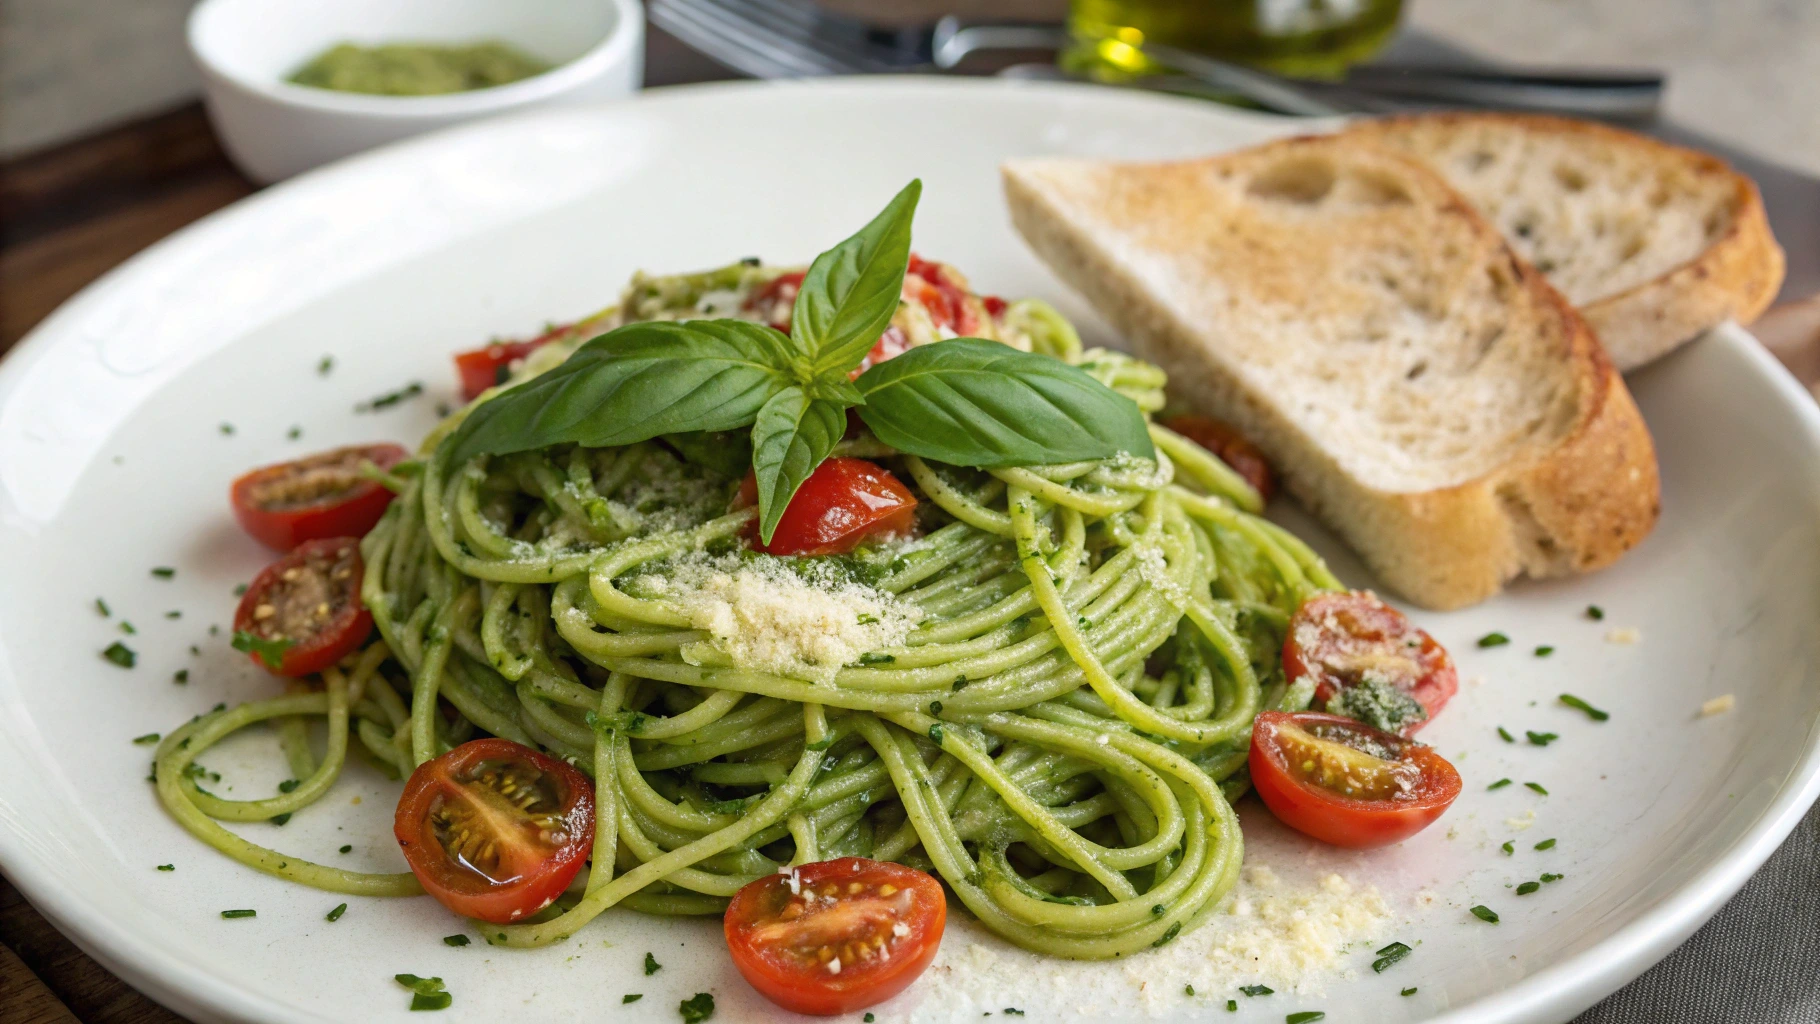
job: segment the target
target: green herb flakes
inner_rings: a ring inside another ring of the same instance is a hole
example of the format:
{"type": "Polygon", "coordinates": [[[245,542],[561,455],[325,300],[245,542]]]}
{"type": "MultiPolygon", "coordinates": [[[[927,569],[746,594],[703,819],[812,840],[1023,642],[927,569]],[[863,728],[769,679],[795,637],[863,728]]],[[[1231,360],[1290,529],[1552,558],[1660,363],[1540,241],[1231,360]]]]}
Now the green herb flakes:
{"type": "Polygon", "coordinates": [[[1237,1012],[1238,1008],[1238,1004],[1236,1000],[1228,999],[1226,1003],[1226,1008],[1228,1012],[1237,1012]]]}
{"type": "Polygon", "coordinates": [[[1545,658],[1550,656],[1556,649],[1550,645],[1539,645],[1534,650],[1534,656],[1538,658],[1545,658]]]}
{"type": "Polygon", "coordinates": [[[1500,848],[1506,856],[1514,855],[1514,841],[1506,841],[1500,848]]]}
{"type": "Polygon", "coordinates": [[[1321,1011],[1304,1011],[1288,1014],[1285,1019],[1285,1024],[1311,1024],[1325,1019],[1325,1013],[1321,1011]]]}
{"type": "Polygon", "coordinates": [[[943,744],[944,734],[944,730],[942,724],[938,722],[930,726],[928,733],[929,739],[938,745],[943,744]]]}
{"type": "Polygon", "coordinates": [[[277,670],[282,664],[285,652],[296,644],[292,639],[268,639],[248,631],[235,630],[230,644],[234,649],[254,655],[269,669],[277,670]]]}
{"type": "Polygon", "coordinates": [[[1497,726],[1497,733],[1504,742],[1511,743],[1515,742],[1514,737],[1502,726],[1497,726]]]}
{"type": "Polygon", "coordinates": [[[156,744],[161,738],[161,734],[153,732],[136,737],[131,741],[135,744],[142,745],[156,744]]]}
{"type": "Polygon", "coordinates": [[[1400,991],[1400,995],[1404,997],[1408,997],[1417,993],[1418,988],[1414,987],[1410,987],[1400,991]]]}
{"type": "Polygon", "coordinates": [[[179,610],[172,609],[165,612],[164,617],[169,620],[176,620],[181,618],[182,612],[179,610]]]}
{"type": "Polygon", "coordinates": [[[1535,881],[1526,881],[1516,886],[1516,894],[1522,896],[1532,894],[1540,889],[1540,883],[1535,881]]]}
{"type": "Polygon", "coordinates": [[[170,872],[174,871],[174,864],[165,864],[157,866],[156,870],[163,872],[170,872]]]}
{"type": "Polygon", "coordinates": [[[410,1006],[411,1011],[430,1011],[446,1009],[452,1004],[452,995],[446,991],[443,980],[439,977],[425,979],[409,974],[397,974],[394,980],[412,991],[413,997],[410,1006]]]}
{"type": "Polygon", "coordinates": [[[455,934],[446,936],[442,940],[445,945],[452,947],[465,947],[470,945],[470,938],[464,934],[455,934]]]}
{"type": "Polygon", "coordinates": [[[678,1009],[684,1024],[699,1024],[713,1016],[715,1009],[714,996],[704,991],[680,1002],[678,1009]]]}
{"type": "Polygon", "coordinates": [[[1253,984],[1255,985],[1242,986],[1238,989],[1241,993],[1249,997],[1259,997],[1273,994],[1274,990],[1262,984],[1253,984]]]}
{"type": "Polygon", "coordinates": [[[187,684],[189,677],[189,671],[186,669],[180,669],[175,672],[173,676],[173,683],[180,685],[187,684]]]}
{"type": "Polygon", "coordinates": [[[121,633],[128,635],[135,635],[137,631],[130,621],[123,620],[117,625],[121,633]]]}
{"type": "Polygon", "coordinates": [[[324,355],[320,360],[317,366],[317,371],[320,376],[326,376],[330,374],[334,365],[334,360],[332,356],[324,355]]]}
{"type": "Polygon", "coordinates": [[[296,440],[300,438],[302,434],[302,428],[299,426],[292,426],[287,431],[286,436],[288,440],[296,440]]]}
{"type": "Polygon", "coordinates": [[[422,394],[424,387],[422,383],[414,381],[402,387],[357,404],[355,408],[355,412],[372,412],[392,407],[422,394]]]}
{"type": "Polygon", "coordinates": [[[652,953],[647,952],[644,957],[644,964],[643,969],[646,976],[654,975],[662,967],[656,960],[652,953]]]}
{"type": "Polygon", "coordinates": [[[292,812],[286,812],[275,815],[269,819],[270,823],[276,826],[284,826],[292,817],[292,812]]]}
{"type": "Polygon", "coordinates": [[[1477,646],[1481,648],[1492,648],[1506,645],[1510,643],[1509,637],[1501,632],[1493,632],[1485,635],[1477,640],[1477,646]]]}
{"type": "Polygon", "coordinates": [[[1549,792],[1542,784],[1532,781],[1523,783],[1526,787],[1539,794],[1544,796],[1549,795],[1549,792]]]}
{"type": "Polygon", "coordinates": [[[339,904],[325,915],[325,919],[330,922],[334,922],[339,920],[347,910],[348,905],[346,902],[339,904]]]}
{"type": "Polygon", "coordinates": [[[294,792],[300,784],[300,781],[296,779],[288,779],[279,783],[277,788],[280,793],[287,794],[294,792]]]}
{"type": "Polygon", "coordinates": [[[251,918],[256,917],[256,910],[252,909],[232,909],[220,911],[220,917],[224,919],[234,919],[251,918]]]}
{"type": "Polygon", "coordinates": [[[1559,697],[1560,703],[1584,712],[1593,720],[1597,722],[1607,721],[1610,717],[1609,713],[1593,706],[1584,700],[1571,694],[1562,693],[1559,697]]]}
{"type": "Polygon", "coordinates": [[[339,848],[339,853],[344,854],[350,853],[353,848],[351,844],[346,844],[339,848]]]}
{"type": "Polygon", "coordinates": [[[235,432],[235,428],[231,423],[225,422],[219,423],[219,432],[224,436],[232,436],[235,432]]]}
{"type": "Polygon", "coordinates": [[[103,617],[107,617],[111,616],[111,611],[104,599],[97,597],[94,602],[97,613],[103,617]]]}
{"type": "Polygon", "coordinates": [[[1603,620],[1605,616],[1602,607],[1595,605],[1588,605],[1584,613],[1586,618],[1596,621],[1603,620]]]}
{"type": "Polygon", "coordinates": [[[1381,948],[1373,955],[1377,958],[1372,962],[1372,968],[1375,973],[1381,973],[1388,968],[1406,958],[1412,951],[1412,947],[1400,941],[1395,941],[1381,948]]]}
{"type": "Polygon", "coordinates": [[[1490,784],[1487,788],[1488,791],[1494,791],[1503,788],[1512,784],[1511,778],[1502,778],[1490,784]]]}
{"type": "Polygon", "coordinates": [[[1186,984],[1184,988],[1184,994],[1191,997],[1195,995],[1195,990],[1193,984],[1186,984]]]}
{"type": "Polygon", "coordinates": [[[137,653],[120,642],[116,641],[110,645],[101,652],[102,657],[119,667],[131,669],[136,665],[137,653]]]}
{"type": "Polygon", "coordinates": [[[176,572],[175,568],[164,566],[151,568],[150,573],[153,577],[167,580],[171,579],[175,576],[176,572]]]}
{"type": "Polygon", "coordinates": [[[1533,745],[1545,747],[1555,740],[1559,738],[1558,734],[1550,732],[1539,733],[1529,729],[1526,733],[1526,737],[1529,743],[1533,745]]]}
{"type": "Polygon", "coordinates": [[[1476,905],[1469,909],[1473,916],[1486,923],[1495,924],[1499,923],[1499,915],[1494,911],[1483,905],[1476,905]]]}
{"type": "Polygon", "coordinates": [[[1557,840],[1554,838],[1549,838],[1536,843],[1533,848],[1538,851],[1544,851],[1549,850],[1555,847],[1557,840]]]}
{"type": "Polygon", "coordinates": [[[622,1005],[629,1004],[637,1002],[643,998],[643,993],[638,993],[634,994],[627,994],[622,996],[622,1005]]]}
{"type": "Polygon", "coordinates": [[[1560,880],[1565,877],[1563,874],[1549,873],[1545,873],[1540,876],[1540,881],[1544,883],[1551,883],[1560,880]]]}

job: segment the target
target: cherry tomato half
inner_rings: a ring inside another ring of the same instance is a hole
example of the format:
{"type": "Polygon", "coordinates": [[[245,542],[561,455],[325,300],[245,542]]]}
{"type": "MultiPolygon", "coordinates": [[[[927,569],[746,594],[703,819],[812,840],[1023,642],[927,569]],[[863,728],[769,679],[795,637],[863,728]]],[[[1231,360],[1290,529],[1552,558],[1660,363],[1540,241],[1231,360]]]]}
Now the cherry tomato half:
{"type": "Polygon", "coordinates": [[[1250,781],[1267,806],[1286,825],[1323,842],[1350,848],[1371,848],[1401,841],[1428,826],[1450,806],[1461,790],[1461,779],[1453,766],[1430,747],[1341,716],[1309,712],[1294,714],[1273,711],[1261,714],[1254,723],[1249,758],[1250,781]]]}
{"type": "Polygon", "coordinates": [[[545,908],[561,894],[586,861],[595,835],[593,787],[577,768],[518,743],[494,737],[470,741],[418,766],[408,781],[395,813],[394,832],[409,865],[427,892],[455,913],[495,923],[512,923],[545,908]]]}
{"type": "Polygon", "coordinates": [[[1241,476],[1267,501],[1276,493],[1275,474],[1261,451],[1233,427],[1217,419],[1198,415],[1178,415],[1162,421],[1166,428],[1191,440],[1224,462],[1241,476]]]}
{"type": "MultiPolygon", "coordinates": [[[[749,538],[754,549],[776,555],[822,555],[848,553],[866,539],[892,535],[906,535],[913,531],[916,498],[893,474],[871,462],[855,458],[838,457],[825,460],[804,481],[787,506],[768,545],[759,542],[755,521],[749,538]]],[[[756,478],[749,473],[740,489],[738,503],[743,507],[756,503],[756,478]]]]}
{"type": "Polygon", "coordinates": [[[296,460],[255,469],[233,481],[229,500],[237,520],[251,536],[275,550],[288,551],[308,540],[332,537],[359,537],[371,530],[395,495],[388,488],[360,474],[363,461],[387,470],[407,457],[406,449],[393,443],[337,448],[296,460]]]}
{"type": "Polygon", "coordinates": [[[744,309],[776,329],[786,333],[790,332],[794,302],[806,275],[805,271],[793,271],[782,274],[754,290],[744,302],[744,309]]]}
{"type": "Polygon", "coordinates": [[[960,335],[970,335],[979,329],[979,317],[972,296],[960,283],[948,265],[924,259],[913,253],[909,259],[903,291],[903,299],[919,302],[928,311],[933,322],[939,327],[945,327],[960,335]]]}
{"type": "Polygon", "coordinates": [[[734,895],[724,916],[724,931],[736,968],[759,992],[783,1008],[804,1014],[831,1015],[851,1012],[881,1002],[908,987],[928,966],[936,954],[945,924],[946,906],[942,888],[929,874],[898,864],[852,857],[809,864],[749,883],[734,895]]]}
{"type": "Polygon", "coordinates": [[[1306,601],[1291,619],[1284,644],[1283,663],[1286,678],[1294,682],[1307,675],[1315,680],[1315,698],[1331,711],[1342,710],[1331,704],[1337,696],[1348,715],[1387,730],[1410,736],[1438,714],[1458,689],[1457,673],[1448,652],[1431,636],[1368,591],[1320,594],[1306,601]]]}
{"type": "Polygon", "coordinates": [[[297,677],[315,673],[335,663],[359,647],[372,631],[372,617],[359,598],[364,568],[356,537],[311,539],[265,569],[251,582],[236,608],[233,625],[236,634],[249,634],[257,644],[248,653],[258,665],[284,677],[297,677]]]}

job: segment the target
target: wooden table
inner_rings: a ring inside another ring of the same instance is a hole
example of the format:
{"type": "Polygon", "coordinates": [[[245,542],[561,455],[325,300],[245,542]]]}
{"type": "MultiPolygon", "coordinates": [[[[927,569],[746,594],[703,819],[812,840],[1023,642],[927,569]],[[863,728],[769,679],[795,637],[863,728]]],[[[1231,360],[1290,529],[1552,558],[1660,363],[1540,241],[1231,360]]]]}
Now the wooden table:
{"type": "MultiPolygon", "coordinates": [[[[75,292],[143,248],[203,216],[252,193],[257,188],[229,164],[215,140],[199,105],[192,104],[85,140],[0,165],[0,353],[75,292]]],[[[183,1020],[144,997],[80,951],[36,912],[6,880],[0,877],[0,1024],[183,1024],[183,1020]]],[[[1820,303],[1811,300],[1760,322],[1759,333],[1806,380],[1820,379],[1820,303]]],[[[647,39],[646,86],[657,86],[737,77],[654,28],[647,39]]]]}

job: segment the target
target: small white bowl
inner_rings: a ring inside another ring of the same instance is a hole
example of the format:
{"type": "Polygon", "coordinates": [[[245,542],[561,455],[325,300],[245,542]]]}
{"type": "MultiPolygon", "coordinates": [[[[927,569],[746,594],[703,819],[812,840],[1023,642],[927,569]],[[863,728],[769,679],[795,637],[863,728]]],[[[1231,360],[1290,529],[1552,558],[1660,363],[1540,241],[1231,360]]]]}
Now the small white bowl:
{"type": "Polygon", "coordinates": [[[538,105],[619,97],[637,90],[642,78],[644,22],[639,0],[203,0],[192,10],[187,27],[188,46],[202,73],[208,115],[230,158],[254,181],[270,183],[363,150],[454,123],[538,105]],[[505,85],[460,93],[404,97],[349,93],[292,84],[285,79],[317,54],[338,43],[466,43],[486,40],[502,40],[554,65],[551,71],[505,85]]]}

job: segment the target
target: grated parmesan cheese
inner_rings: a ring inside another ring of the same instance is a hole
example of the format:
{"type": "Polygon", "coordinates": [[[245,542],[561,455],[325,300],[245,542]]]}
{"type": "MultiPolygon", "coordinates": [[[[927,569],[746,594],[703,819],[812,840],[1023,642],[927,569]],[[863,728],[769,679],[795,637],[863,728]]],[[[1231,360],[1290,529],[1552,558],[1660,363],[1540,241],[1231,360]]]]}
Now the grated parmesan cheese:
{"type": "Polygon", "coordinates": [[[1641,639],[1641,631],[1634,627],[1615,627],[1608,631],[1606,635],[1607,642],[1620,645],[1633,645],[1639,643],[1641,639]]]}
{"type": "Polygon", "coordinates": [[[667,572],[637,577],[636,586],[668,601],[696,627],[712,636],[712,645],[739,668],[822,682],[830,681],[841,667],[857,662],[863,654],[901,645],[923,614],[916,606],[881,590],[838,578],[834,571],[820,571],[808,564],[794,568],[784,560],[765,556],[743,559],[737,554],[714,556],[698,553],[669,562],[667,572]]]}
{"type": "Polygon", "coordinates": [[[1735,707],[1736,702],[1733,694],[1728,693],[1706,701],[1701,705],[1699,713],[1700,717],[1709,717],[1731,712],[1735,707]]]}

